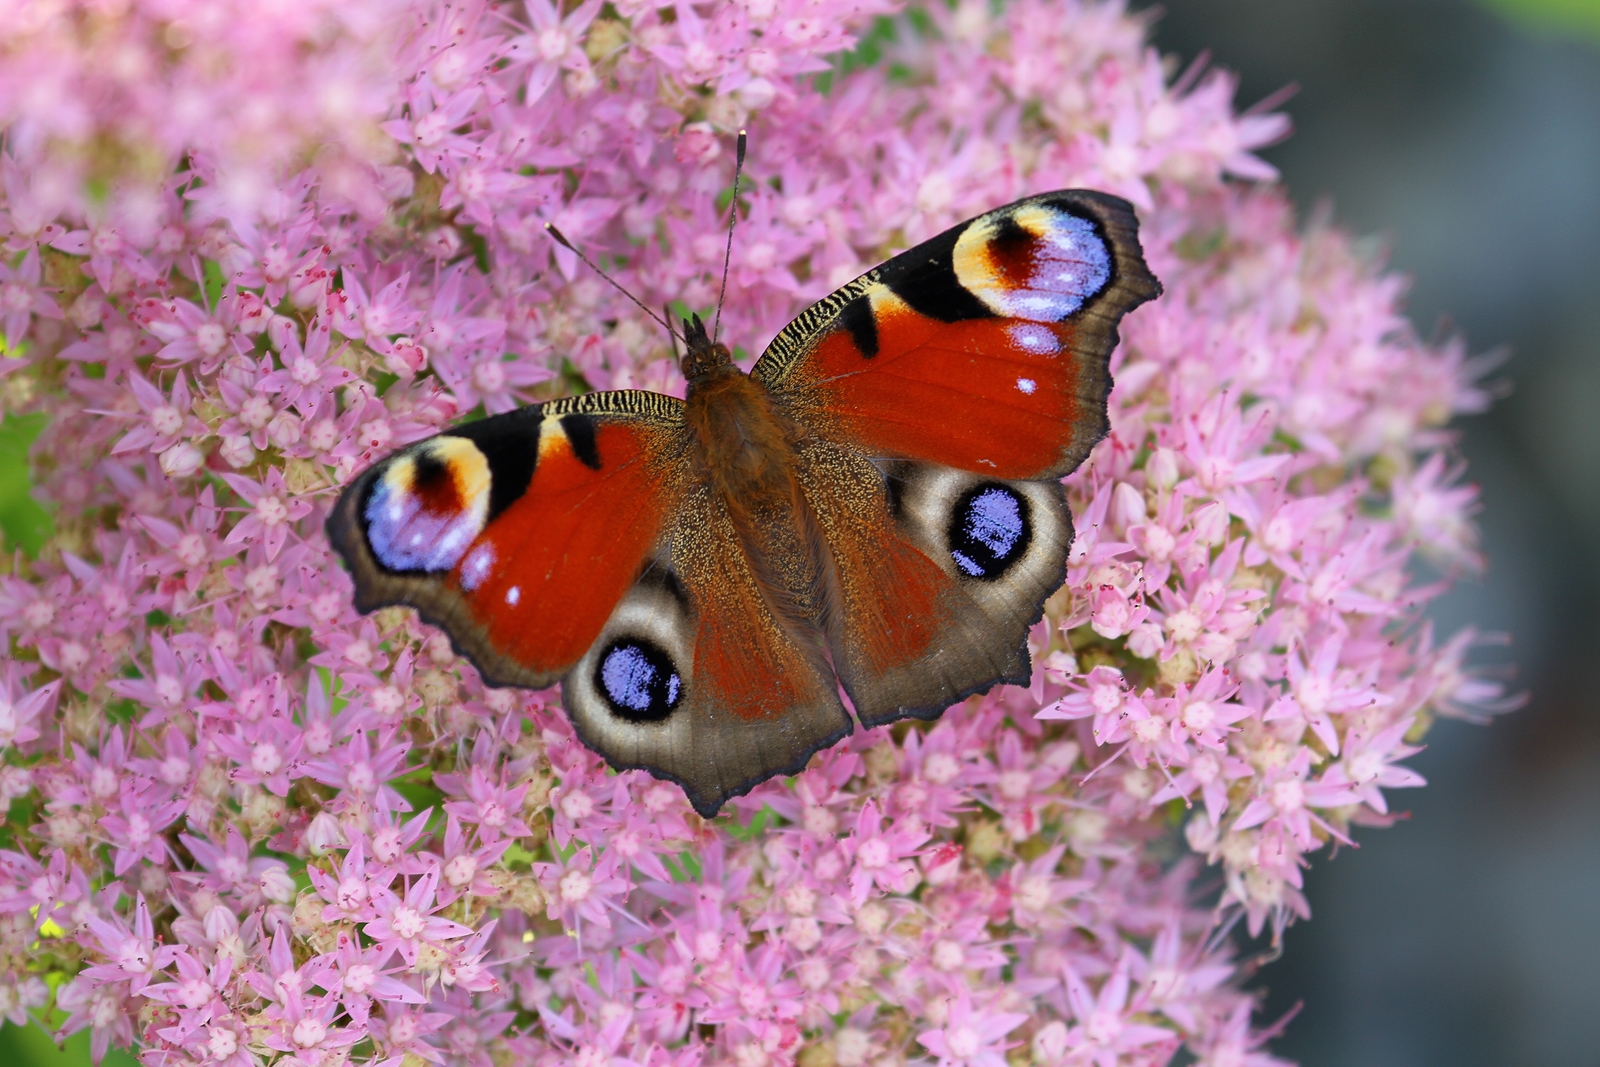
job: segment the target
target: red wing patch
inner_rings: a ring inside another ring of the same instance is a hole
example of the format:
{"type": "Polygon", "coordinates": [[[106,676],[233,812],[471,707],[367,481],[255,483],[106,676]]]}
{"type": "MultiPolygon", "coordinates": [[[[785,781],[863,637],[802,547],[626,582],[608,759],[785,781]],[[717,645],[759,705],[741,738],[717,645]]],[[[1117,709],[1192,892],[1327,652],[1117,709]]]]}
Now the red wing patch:
{"type": "Polygon", "coordinates": [[[649,460],[661,451],[659,430],[597,419],[592,443],[602,465],[596,470],[581,460],[555,419],[545,419],[539,449],[539,462],[526,492],[485,528],[444,581],[459,591],[496,650],[536,672],[562,672],[584,654],[658,542],[668,509],[661,471],[649,460]]]}
{"type": "Polygon", "coordinates": [[[672,507],[681,499],[682,423],[670,419],[677,401],[622,393],[588,395],[583,406],[568,400],[469,424],[407,448],[367,471],[343,493],[329,521],[329,535],[355,576],[357,606],[365,612],[389,604],[409,604],[446,632],[492,683],[544,687],[581,659],[660,541],[672,507]]]}
{"type": "Polygon", "coordinates": [[[1073,325],[990,318],[944,323],[917,313],[891,297],[874,302],[880,349],[870,361],[864,359],[847,331],[825,336],[812,357],[817,382],[810,392],[827,429],[873,456],[909,457],[1009,479],[1031,477],[1049,468],[1079,425],[1102,417],[1105,374],[1096,377],[1072,353],[1073,325]]]}
{"type": "Polygon", "coordinates": [[[770,388],[789,415],[826,439],[849,445],[875,457],[920,460],[1004,479],[1060,478],[1076,467],[1107,429],[1108,365],[1122,314],[1161,292],[1142,259],[1131,205],[1103,194],[1071,190],[1033,197],[980,216],[904,253],[808,309],[776,337],[751,374],[770,388]]]}

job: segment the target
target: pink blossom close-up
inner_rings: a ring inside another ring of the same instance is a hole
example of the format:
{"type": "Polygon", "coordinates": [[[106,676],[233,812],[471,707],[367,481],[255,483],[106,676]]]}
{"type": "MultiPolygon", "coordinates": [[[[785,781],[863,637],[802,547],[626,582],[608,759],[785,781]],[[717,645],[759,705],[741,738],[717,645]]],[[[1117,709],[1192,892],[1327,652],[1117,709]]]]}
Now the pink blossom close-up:
{"type": "Polygon", "coordinates": [[[1423,341],[1402,314],[1403,281],[1324,221],[1303,227],[1260,149],[1289,134],[1285,115],[1236,109],[1228,72],[1165,62],[1121,3],[1080,0],[900,4],[892,0],[199,2],[132,0],[119,4],[27,4],[0,16],[0,394],[7,432],[35,433],[24,464],[41,524],[8,535],[0,583],[0,798],[0,1015],[162,1067],[693,1066],[798,1067],[1201,1065],[1271,1067],[1271,1038],[1292,1020],[1261,1017],[1250,937],[1280,948],[1285,927],[1308,918],[1305,869],[1397,820],[1422,777],[1405,763],[1439,717],[1484,721],[1517,700],[1471,667],[1475,631],[1436,635],[1424,609],[1481,560],[1451,420],[1491,401],[1461,340],[1423,341]],[[670,336],[545,231],[551,223],[646,307],[715,315],[731,210],[738,213],[720,328],[743,367],[802,309],[875,265],[963,220],[1033,192],[1097,189],[1131,201],[1161,297],[1127,314],[1111,361],[1110,433],[1065,484],[1076,530],[1065,582],[1029,636],[1032,680],[968,698],[937,720],[861,730],[702,819],[676,784],[608,766],[578,740],[556,690],[490,688],[444,634],[404,607],[363,615],[323,528],[342,487],[383,456],[451,425],[591,389],[685,390],[670,336]],[[743,129],[750,147],[736,198],[733,144],[743,129]]]}

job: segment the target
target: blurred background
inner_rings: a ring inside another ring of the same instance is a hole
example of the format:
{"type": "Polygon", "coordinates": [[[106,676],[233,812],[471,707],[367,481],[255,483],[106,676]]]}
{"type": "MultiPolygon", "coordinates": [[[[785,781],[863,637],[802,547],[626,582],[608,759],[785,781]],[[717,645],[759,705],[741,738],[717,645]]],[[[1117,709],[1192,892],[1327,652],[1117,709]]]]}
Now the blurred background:
{"type": "MultiPolygon", "coordinates": [[[[1308,1067],[1591,1067],[1600,1062],[1600,687],[1584,664],[1600,663],[1600,0],[1172,0],[1150,9],[1156,46],[1186,63],[1209,48],[1213,62],[1239,72],[1241,107],[1297,82],[1301,90],[1286,106],[1297,132],[1264,154],[1281,172],[1303,216],[1325,201],[1342,227],[1385,242],[1394,266],[1415,278],[1408,309],[1420,333],[1459,329],[1476,352],[1506,350],[1501,376],[1514,388],[1491,412],[1462,423],[1462,448],[1483,496],[1482,531],[1490,569],[1440,602],[1433,614],[1445,634],[1469,623],[1514,635],[1510,647],[1484,651],[1481,661],[1515,667],[1531,703],[1490,727],[1441,722],[1412,764],[1431,780],[1427,789],[1394,797],[1412,816],[1388,831],[1362,833],[1358,850],[1318,856],[1307,882],[1315,920],[1290,928],[1284,957],[1258,972],[1271,1019],[1305,1002],[1273,1050],[1308,1067]]],[[[0,1036],[0,1065],[86,1064],[87,1033],[58,1054],[41,1031],[6,1026],[0,1036]]]]}
{"type": "Polygon", "coordinates": [[[1475,353],[1505,349],[1509,358],[1495,374],[1513,389],[1490,413],[1460,423],[1470,478],[1481,485],[1487,573],[1442,600],[1432,613],[1444,634],[1470,623],[1514,637],[1511,646],[1480,653],[1481,662],[1514,665],[1530,704],[1489,727],[1442,721],[1412,764],[1430,780],[1428,789],[1393,795],[1412,817],[1391,829],[1360,834],[1358,850],[1317,856],[1307,879],[1314,920],[1289,929],[1283,958],[1259,971],[1270,1018],[1305,1003],[1273,1050],[1308,1067],[1592,1067],[1600,1062],[1600,690],[1593,667],[1600,663],[1600,3],[1595,0],[1171,0],[1149,9],[1156,46],[1186,63],[1204,51],[1242,77],[1237,103],[1243,108],[1293,82],[1301,89],[1284,107],[1296,122],[1294,136],[1262,154],[1280,169],[1303,218],[1326,201],[1342,228],[1383,241],[1394,267],[1412,276],[1409,313],[1421,334],[1461,330],[1475,353]]]}

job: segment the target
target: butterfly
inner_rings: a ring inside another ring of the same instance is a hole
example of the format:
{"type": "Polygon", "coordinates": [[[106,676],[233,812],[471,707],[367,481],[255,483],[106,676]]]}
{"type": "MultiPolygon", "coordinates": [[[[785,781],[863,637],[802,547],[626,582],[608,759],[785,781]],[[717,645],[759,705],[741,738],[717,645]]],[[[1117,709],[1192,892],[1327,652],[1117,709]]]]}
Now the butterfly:
{"type": "Polygon", "coordinates": [[[683,321],[685,399],[638,390],[583,393],[462,425],[388,455],[348,484],[328,518],[327,533],[353,576],[358,610],[408,604],[444,631],[491,685],[542,689],[557,682],[578,737],[618,770],[640,768],[679,784],[702,817],[775,775],[793,774],[854,729],[841,689],[864,727],[936,716],[970,695],[1031,679],[1027,634],[1064,578],[1074,531],[1062,481],[1108,431],[1109,360],[1123,315],[1162,291],[1143,260],[1132,206],[1113,195],[1072,189],[1028,197],[969,220],[891,259],[808,308],[775,337],[747,375],[697,317],[683,321]]]}

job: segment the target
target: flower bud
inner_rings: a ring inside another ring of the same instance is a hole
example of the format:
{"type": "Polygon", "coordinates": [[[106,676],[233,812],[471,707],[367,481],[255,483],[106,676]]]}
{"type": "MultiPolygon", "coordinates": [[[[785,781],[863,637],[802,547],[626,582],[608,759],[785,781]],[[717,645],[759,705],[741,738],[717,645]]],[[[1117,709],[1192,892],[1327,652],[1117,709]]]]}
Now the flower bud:
{"type": "Polygon", "coordinates": [[[73,303],[68,312],[68,320],[80,329],[86,331],[100,325],[105,309],[105,304],[96,287],[91,287],[79,296],[73,303]]]}
{"type": "Polygon", "coordinates": [[[1197,539],[1200,543],[1212,547],[1222,544],[1227,538],[1229,518],[1227,509],[1222,503],[1214,501],[1205,505],[1196,511],[1190,520],[1197,539]]]}
{"type": "Polygon", "coordinates": [[[424,236],[422,246],[427,253],[443,260],[453,259],[461,252],[462,240],[456,229],[451,226],[445,225],[435,228],[424,236]]]}
{"type": "Polygon", "coordinates": [[[1145,504],[1142,494],[1128,482],[1120,482],[1115,486],[1110,511],[1110,517],[1115,529],[1125,531],[1146,521],[1147,516],[1145,504]]]}
{"type": "Polygon", "coordinates": [[[267,899],[280,904],[287,903],[294,898],[296,890],[295,882],[284,865],[275,864],[264,869],[259,876],[259,885],[263,894],[267,899]]]}
{"type": "Polygon", "coordinates": [[[160,453],[159,464],[163,472],[171,478],[186,478],[195,474],[204,464],[205,456],[195,445],[187,441],[181,441],[160,453]]]}
{"type": "Polygon", "coordinates": [[[348,847],[349,843],[337,819],[327,811],[319,813],[313,818],[304,835],[304,842],[311,855],[321,857],[335,850],[348,847]]]}
{"type": "Polygon", "coordinates": [[[209,909],[203,918],[203,927],[207,939],[214,944],[237,933],[239,926],[238,918],[230,908],[219,904],[209,909]]]}
{"type": "Polygon", "coordinates": [[[1160,625],[1153,622],[1145,622],[1134,628],[1128,639],[1127,647],[1135,656],[1145,659],[1154,658],[1164,645],[1164,639],[1160,625]]]}
{"type": "Polygon", "coordinates": [[[294,320],[285,316],[273,314],[266,326],[266,332],[269,342],[274,350],[280,351],[288,345],[298,341],[298,332],[294,320]]]}
{"type": "Polygon", "coordinates": [[[239,294],[236,314],[239,331],[246,336],[257,336],[266,330],[273,314],[259,295],[251,292],[244,292],[239,294]]]}
{"type": "Polygon", "coordinates": [[[1212,822],[1208,814],[1202,811],[1189,819],[1184,828],[1185,838],[1193,850],[1200,853],[1207,853],[1215,847],[1218,841],[1218,828],[1212,822]]]}
{"type": "Polygon", "coordinates": [[[237,470],[253,463],[256,454],[249,437],[241,435],[223,436],[219,453],[223,460],[237,470]]]}
{"type": "Polygon", "coordinates": [[[427,364],[428,354],[425,348],[409,336],[395,338],[389,351],[385,356],[385,364],[388,371],[403,379],[409,379],[422,370],[427,364]]]}
{"type": "Polygon", "coordinates": [[[934,847],[920,857],[919,861],[928,885],[936,887],[950,883],[960,874],[963,851],[961,844],[947,841],[934,847]]]}
{"type": "Polygon", "coordinates": [[[1065,1056],[1068,1040],[1068,1032],[1065,1024],[1058,1019],[1043,1026],[1034,1036],[1031,1049],[1033,1061],[1039,1067],[1048,1067],[1060,1061],[1065,1056]]]}
{"type": "Polygon", "coordinates": [[[272,443],[281,450],[291,448],[298,444],[302,436],[301,420],[291,412],[285,411],[278,413],[267,425],[266,432],[272,443]]]}
{"type": "Polygon", "coordinates": [[[1146,477],[1159,488],[1165,490],[1170,489],[1177,484],[1180,474],[1177,454],[1171,448],[1158,448],[1146,463],[1146,477]]]}
{"type": "Polygon", "coordinates": [[[696,165],[704,165],[717,158],[721,151],[721,146],[717,133],[709,122],[696,122],[688,125],[677,139],[676,150],[676,159],[681,163],[696,165]]]}
{"type": "Polygon", "coordinates": [[[735,92],[740,104],[750,111],[757,111],[768,107],[776,98],[776,89],[768,79],[757,77],[744,84],[735,92]]]}

